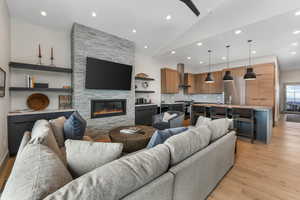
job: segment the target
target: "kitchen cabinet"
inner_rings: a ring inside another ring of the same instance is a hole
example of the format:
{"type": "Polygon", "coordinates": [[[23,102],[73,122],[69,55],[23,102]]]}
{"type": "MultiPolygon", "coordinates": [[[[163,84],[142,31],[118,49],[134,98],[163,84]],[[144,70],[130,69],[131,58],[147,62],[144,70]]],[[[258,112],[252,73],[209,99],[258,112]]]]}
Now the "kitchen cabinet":
{"type": "Polygon", "coordinates": [[[185,75],[185,85],[189,85],[190,87],[185,88],[185,93],[188,94],[196,94],[197,90],[196,92],[196,79],[194,74],[188,73],[186,74],[185,75]]]}
{"type": "Polygon", "coordinates": [[[273,63],[270,63],[266,64],[254,65],[253,68],[257,76],[256,80],[252,80],[246,81],[246,104],[249,105],[265,106],[269,106],[273,107],[275,104],[275,68],[273,63]]]}
{"type": "Polygon", "coordinates": [[[179,93],[179,74],[177,70],[175,70],[167,68],[163,68],[162,70],[161,68],[161,93],[166,94],[172,94],[179,93]]]}
{"type": "Polygon", "coordinates": [[[211,72],[214,82],[215,83],[210,83],[209,86],[209,93],[212,94],[218,94],[223,93],[224,89],[223,84],[223,78],[222,74],[223,75],[222,71],[211,72]]]}
{"type": "Polygon", "coordinates": [[[135,124],[138,125],[144,125],[151,126],[152,124],[152,122],[153,116],[157,114],[157,105],[139,105],[135,107],[135,124]]]}
{"type": "Polygon", "coordinates": [[[194,75],[196,87],[195,85],[195,93],[200,94],[214,94],[221,93],[225,90],[223,88],[222,71],[216,71],[218,72],[213,72],[211,73],[213,78],[215,82],[213,83],[206,83],[205,80],[207,76],[207,73],[196,74],[194,75]]]}

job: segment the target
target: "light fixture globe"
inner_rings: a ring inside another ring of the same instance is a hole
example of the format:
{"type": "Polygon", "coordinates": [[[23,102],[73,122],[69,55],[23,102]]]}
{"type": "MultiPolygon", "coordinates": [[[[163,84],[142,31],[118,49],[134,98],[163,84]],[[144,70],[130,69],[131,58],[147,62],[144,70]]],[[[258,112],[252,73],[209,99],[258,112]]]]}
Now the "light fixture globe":
{"type": "Polygon", "coordinates": [[[247,71],[245,75],[244,74],[244,79],[247,80],[255,80],[256,79],[256,75],[253,70],[253,68],[247,68],[247,71]]]}
{"type": "Polygon", "coordinates": [[[223,81],[230,82],[230,81],[234,81],[233,77],[232,76],[230,71],[226,71],[224,77],[223,76],[223,81]]]}
{"type": "Polygon", "coordinates": [[[211,73],[208,73],[206,78],[205,81],[207,83],[214,83],[214,81],[212,77],[211,73]]]}

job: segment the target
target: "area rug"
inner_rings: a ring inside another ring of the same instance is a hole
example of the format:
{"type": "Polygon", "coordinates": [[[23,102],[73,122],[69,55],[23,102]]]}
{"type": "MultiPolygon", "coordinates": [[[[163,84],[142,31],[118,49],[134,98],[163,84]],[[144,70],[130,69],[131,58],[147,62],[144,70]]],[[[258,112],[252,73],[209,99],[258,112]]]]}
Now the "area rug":
{"type": "Polygon", "coordinates": [[[300,114],[288,114],[286,118],[286,121],[291,122],[293,122],[300,123],[300,114]]]}

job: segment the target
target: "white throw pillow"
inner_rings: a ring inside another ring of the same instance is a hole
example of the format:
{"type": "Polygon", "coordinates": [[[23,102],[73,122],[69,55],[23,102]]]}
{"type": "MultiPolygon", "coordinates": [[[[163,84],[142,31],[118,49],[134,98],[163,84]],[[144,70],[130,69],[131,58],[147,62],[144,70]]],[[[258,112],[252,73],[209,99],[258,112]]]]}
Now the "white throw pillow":
{"type": "Polygon", "coordinates": [[[208,145],[211,139],[211,130],[206,126],[199,126],[201,127],[197,128],[190,129],[184,133],[173,136],[167,139],[165,143],[168,147],[170,151],[171,155],[171,166],[173,166],[177,164],[204,148],[208,145]]]}
{"type": "Polygon", "coordinates": [[[28,142],[31,144],[42,144],[49,147],[49,148],[57,154],[64,163],[66,163],[63,155],[54,136],[51,126],[47,120],[39,120],[37,121],[36,121],[33,127],[31,134],[31,140],[28,142]]]}
{"type": "Polygon", "coordinates": [[[71,175],[65,166],[58,157],[51,149],[44,145],[38,144],[28,144],[20,153],[14,164],[13,169],[6,184],[5,188],[2,194],[2,200],[39,200],[43,199],[48,195],[56,191],[62,187],[66,184],[72,181],[71,175]]]}
{"type": "Polygon", "coordinates": [[[199,116],[198,118],[195,126],[197,127],[205,125],[208,125],[212,120],[210,118],[202,117],[204,116],[199,116]]]}
{"type": "Polygon", "coordinates": [[[228,133],[229,128],[232,123],[232,119],[224,118],[220,119],[218,119],[210,121],[208,124],[209,129],[212,131],[212,136],[211,141],[214,141],[223,136],[227,133],[228,133]]]}
{"type": "Polygon", "coordinates": [[[66,120],[67,119],[63,116],[61,117],[60,117],[56,119],[50,120],[49,122],[51,125],[54,135],[59,146],[59,147],[63,147],[64,145],[64,123],[66,120]]]}
{"type": "Polygon", "coordinates": [[[110,143],[92,142],[88,141],[70,140],[66,140],[65,145],[66,149],[66,153],[67,163],[69,168],[71,172],[74,177],[78,177],[95,169],[105,164],[117,159],[121,156],[123,148],[123,144],[119,143],[110,143]]]}
{"type": "Polygon", "coordinates": [[[167,112],[165,112],[162,120],[164,122],[170,122],[168,121],[175,117],[177,117],[177,114],[176,113],[172,114],[170,114],[167,112]]]}

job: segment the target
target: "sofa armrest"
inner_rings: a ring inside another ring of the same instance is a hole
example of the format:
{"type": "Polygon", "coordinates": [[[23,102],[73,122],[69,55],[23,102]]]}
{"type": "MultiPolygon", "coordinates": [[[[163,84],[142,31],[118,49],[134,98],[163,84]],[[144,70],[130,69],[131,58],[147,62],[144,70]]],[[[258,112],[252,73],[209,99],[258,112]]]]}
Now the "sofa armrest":
{"type": "Polygon", "coordinates": [[[24,134],[21,142],[17,153],[17,158],[18,156],[21,152],[22,152],[25,147],[29,142],[31,139],[31,132],[27,131],[24,133],[24,134]]]}

